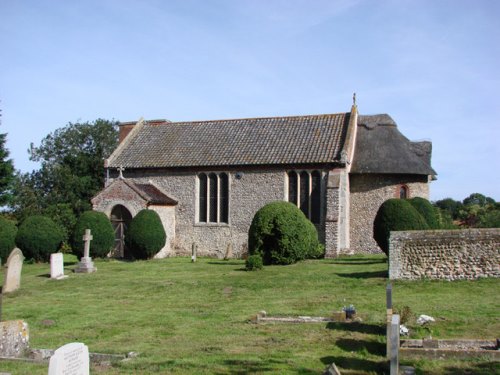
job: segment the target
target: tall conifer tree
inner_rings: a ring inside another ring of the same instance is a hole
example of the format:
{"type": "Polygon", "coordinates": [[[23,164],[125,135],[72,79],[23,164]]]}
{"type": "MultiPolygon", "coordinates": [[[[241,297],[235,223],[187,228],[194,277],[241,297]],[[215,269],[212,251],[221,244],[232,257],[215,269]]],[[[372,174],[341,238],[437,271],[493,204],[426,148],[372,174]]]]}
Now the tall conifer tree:
{"type": "MultiPolygon", "coordinates": [[[[6,147],[6,139],[7,133],[2,133],[4,134],[0,134],[0,205],[3,206],[9,202],[11,198],[11,185],[13,181],[14,177],[14,168],[12,160],[8,159],[9,155],[9,151],[6,147]]],[[[1,124],[1,110],[0,108],[0,126],[1,124]]]]}

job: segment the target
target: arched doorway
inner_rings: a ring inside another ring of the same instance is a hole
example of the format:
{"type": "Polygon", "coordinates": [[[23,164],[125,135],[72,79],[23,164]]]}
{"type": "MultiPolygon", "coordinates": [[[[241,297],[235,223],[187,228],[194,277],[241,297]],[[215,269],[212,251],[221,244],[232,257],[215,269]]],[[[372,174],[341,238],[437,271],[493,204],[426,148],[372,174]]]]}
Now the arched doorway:
{"type": "Polygon", "coordinates": [[[132,216],[128,209],[122,205],[116,205],[111,212],[111,222],[114,229],[115,235],[115,245],[113,253],[114,256],[122,258],[130,258],[131,255],[124,242],[125,234],[126,230],[132,219],[132,216]]]}

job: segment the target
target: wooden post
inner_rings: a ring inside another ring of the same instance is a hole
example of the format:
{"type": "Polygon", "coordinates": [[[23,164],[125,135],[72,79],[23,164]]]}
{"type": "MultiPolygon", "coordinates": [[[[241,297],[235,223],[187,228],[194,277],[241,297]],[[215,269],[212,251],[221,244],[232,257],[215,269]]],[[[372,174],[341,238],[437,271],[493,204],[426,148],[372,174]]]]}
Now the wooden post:
{"type": "Polygon", "coordinates": [[[386,288],[386,343],[387,341],[386,350],[386,356],[389,360],[390,357],[391,343],[391,337],[390,333],[391,325],[391,321],[393,313],[392,304],[392,285],[393,284],[389,283],[386,288]]]}

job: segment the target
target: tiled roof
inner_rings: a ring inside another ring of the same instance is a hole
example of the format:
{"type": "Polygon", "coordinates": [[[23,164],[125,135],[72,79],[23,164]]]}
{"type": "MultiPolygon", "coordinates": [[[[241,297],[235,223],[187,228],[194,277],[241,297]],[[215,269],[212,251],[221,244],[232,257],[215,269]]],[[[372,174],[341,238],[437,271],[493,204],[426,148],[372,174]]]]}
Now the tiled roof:
{"type": "Polygon", "coordinates": [[[266,165],[307,164],[332,163],[339,160],[349,120],[349,113],[303,116],[186,122],[145,123],[140,129],[125,140],[123,147],[115,152],[108,162],[108,167],[115,168],[122,166],[126,168],[153,168],[266,165]]]}
{"type": "Polygon", "coordinates": [[[364,116],[359,116],[356,143],[351,173],[398,174],[437,175],[431,166],[431,158],[432,144],[429,142],[412,142],[400,133],[394,120],[387,114],[382,115],[364,116]]]}
{"type": "Polygon", "coordinates": [[[151,184],[142,184],[130,182],[139,190],[143,193],[142,195],[150,204],[157,205],[177,205],[178,202],[165,194],[161,191],[155,186],[151,184]]]}

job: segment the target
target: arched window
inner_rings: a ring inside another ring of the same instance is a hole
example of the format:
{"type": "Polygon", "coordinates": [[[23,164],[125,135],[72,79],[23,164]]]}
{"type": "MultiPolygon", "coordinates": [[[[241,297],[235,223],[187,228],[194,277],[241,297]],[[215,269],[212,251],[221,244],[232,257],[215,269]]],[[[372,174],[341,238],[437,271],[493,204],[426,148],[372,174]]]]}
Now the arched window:
{"type": "Polygon", "coordinates": [[[288,171],[288,201],[297,205],[314,224],[319,224],[321,221],[321,180],[322,176],[320,171],[303,171],[299,173],[295,171],[288,171]]]}
{"type": "Polygon", "coordinates": [[[198,176],[198,223],[229,223],[229,179],[227,173],[211,173],[207,175],[206,173],[200,173],[198,176]]]}
{"type": "Polygon", "coordinates": [[[401,199],[405,199],[409,198],[409,190],[407,186],[405,185],[401,185],[399,188],[399,198],[401,199]]]}

